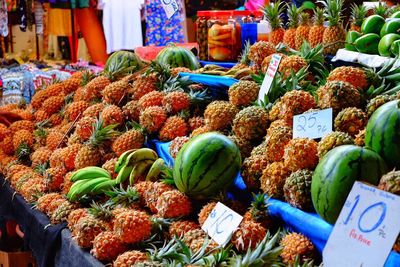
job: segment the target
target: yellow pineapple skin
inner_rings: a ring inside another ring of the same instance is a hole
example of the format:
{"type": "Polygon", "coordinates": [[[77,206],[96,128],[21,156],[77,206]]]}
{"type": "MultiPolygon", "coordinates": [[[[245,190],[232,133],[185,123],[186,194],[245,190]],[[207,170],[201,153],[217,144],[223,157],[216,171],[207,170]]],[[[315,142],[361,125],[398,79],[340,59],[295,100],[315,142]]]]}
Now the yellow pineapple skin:
{"type": "Polygon", "coordinates": [[[184,194],[177,190],[173,190],[162,193],[158,198],[156,206],[157,214],[164,218],[172,218],[183,217],[187,216],[191,213],[192,209],[192,205],[190,199],[184,194]]]}
{"type": "Polygon", "coordinates": [[[282,161],[284,153],[284,149],[286,145],[292,138],[292,131],[291,127],[285,126],[279,126],[277,127],[272,129],[270,128],[266,137],[265,142],[266,140],[265,155],[267,156],[267,160],[270,162],[277,162],[282,161]]]}
{"type": "Polygon", "coordinates": [[[188,131],[188,125],[186,121],[182,118],[178,116],[172,116],[167,119],[165,123],[161,129],[159,134],[160,140],[165,141],[170,141],[176,138],[177,137],[182,137],[187,135],[188,131]]]}
{"type": "Polygon", "coordinates": [[[144,262],[148,260],[148,257],[146,253],[139,251],[127,251],[118,256],[116,260],[114,261],[112,266],[115,267],[124,267],[133,266],[137,263],[144,262]]]}
{"type": "Polygon", "coordinates": [[[307,66],[308,65],[307,61],[303,58],[299,56],[295,55],[290,55],[292,56],[285,57],[281,62],[279,66],[279,72],[286,78],[290,76],[292,71],[296,73],[297,72],[302,68],[307,66]]]}
{"type": "Polygon", "coordinates": [[[355,135],[359,133],[359,131],[363,130],[368,122],[368,118],[366,114],[360,109],[356,108],[352,107],[354,108],[347,108],[342,110],[336,117],[334,123],[334,127],[336,131],[340,131],[348,133],[350,136],[355,137],[355,135]]]}
{"type": "Polygon", "coordinates": [[[126,132],[120,136],[113,142],[112,147],[112,151],[114,152],[119,156],[126,151],[132,149],[136,149],[141,148],[144,144],[144,137],[142,133],[136,130],[131,130],[126,132]]]}
{"type": "Polygon", "coordinates": [[[303,235],[296,233],[287,234],[281,241],[280,244],[283,248],[281,255],[282,261],[286,264],[293,264],[298,256],[302,264],[305,261],[314,259],[316,254],[315,247],[309,239],[303,235]]]}
{"type": "Polygon", "coordinates": [[[323,36],[325,29],[325,27],[321,25],[315,25],[310,28],[309,37],[309,39],[308,39],[311,46],[312,47],[314,47],[323,42],[323,36]]]}
{"type": "Polygon", "coordinates": [[[192,221],[188,221],[184,220],[182,221],[178,221],[174,222],[170,225],[169,232],[169,236],[171,237],[178,236],[176,237],[181,237],[187,232],[191,230],[200,229],[200,226],[196,223],[192,221]]]}
{"type": "Polygon", "coordinates": [[[198,221],[200,225],[201,226],[202,226],[212,211],[215,207],[217,203],[215,202],[209,202],[209,203],[204,206],[203,206],[198,215],[198,221]]]}
{"type": "Polygon", "coordinates": [[[240,82],[236,83],[229,88],[228,92],[229,98],[229,102],[236,106],[247,106],[252,104],[257,99],[260,88],[260,86],[256,83],[252,81],[238,81],[240,82]]]}
{"type": "Polygon", "coordinates": [[[335,68],[329,75],[327,79],[329,81],[341,81],[349,83],[360,90],[366,90],[368,89],[370,85],[364,70],[360,68],[355,67],[341,66],[342,67],[335,68]]]}
{"type": "Polygon", "coordinates": [[[128,92],[130,88],[130,86],[127,82],[123,81],[118,81],[110,84],[105,87],[101,92],[104,102],[108,104],[113,104],[118,105],[123,99],[128,92]]]}
{"type": "Polygon", "coordinates": [[[296,50],[298,50],[299,51],[304,41],[309,41],[309,39],[310,27],[307,25],[301,25],[296,29],[295,38],[295,44],[296,50]]]}
{"type": "Polygon", "coordinates": [[[344,47],[346,35],[346,31],[340,26],[334,26],[332,27],[327,27],[324,32],[323,37],[324,53],[326,55],[336,55],[336,53],[339,49],[344,47]]]}
{"type": "Polygon", "coordinates": [[[250,48],[248,56],[251,61],[253,61],[255,65],[260,66],[261,66],[262,62],[264,58],[276,52],[276,48],[275,47],[272,43],[264,41],[259,41],[252,45],[250,48]]]}
{"type": "Polygon", "coordinates": [[[208,105],[204,113],[205,122],[207,126],[208,126],[213,130],[222,130],[226,128],[232,124],[234,118],[239,111],[237,107],[230,103],[226,101],[214,101],[208,105]]]}
{"type": "Polygon", "coordinates": [[[93,249],[89,252],[100,261],[112,261],[116,259],[118,255],[122,253],[128,249],[119,239],[113,232],[108,231],[100,233],[96,236],[93,242],[93,249]]]}
{"type": "Polygon", "coordinates": [[[113,229],[116,234],[123,242],[127,244],[131,244],[142,241],[150,237],[151,233],[151,226],[152,224],[149,216],[145,212],[130,210],[131,211],[122,212],[115,216],[113,229]]]}
{"type": "Polygon", "coordinates": [[[296,28],[291,28],[286,30],[284,35],[283,42],[284,44],[293,49],[297,48],[296,47],[296,41],[295,43],[296,37],[296,28]]]}
{"type": "Polygon", "coordinates": [[[267,194],[271,197],[281,199],[283,198],[283,189],[285,182],[286,178],[290,175],[290,172],[283,162],[273,162],[263,171],[263,175],[260,179],[261,188],[263,192],[267,194]]]}
{"type": "Polygon", "coordinates": [[[279,45],[278,44],[283,42],[284,36],[285,34],[285,30],[282,28],[278,28],[274,30],[269,34],[269,42],[270,42],[275,45],[279,45]]]}
{"type": "Polygon", "coordinates": [[[268,126],[268,112],[264,108],[253,106],[242,109],[239,113],[236,114],[233,124],[232,128],[235,134],[239,139],[251,141],[254,140],[259,140],[263,138],[266,133],[266,130],[268,126]]]}
{"type": "Polygon", "coordinates": [[[266,235],[266,229],[258,223],[250,220],[251,221],[242,221],[238,228],[232,236],[231,242],[239,252],[246,252],[249,248],[253,249],[256,248],[259,243],[263,240],[266,235]]]}
{"type": "Polygon", "coordinates": [[[75,158],[74,164],[76,169],[80,169],[86,167],[93,166],[97,166],[100,164],[101,160],[101,155],[98,150],[89,146],[83,146],[78,152],[75,158]]]}
{"type": "Polygon", "coordinates": [[[313,140],[305,138],[295,138],[290,141],[285,147],[284,156],[284,161],[285,165],[289,170],[293,172],[302,169],[314,169],[318,163],[318,155],[317,157],[318,149],[317,150],[318,145],[317,142],[313,140]]]}

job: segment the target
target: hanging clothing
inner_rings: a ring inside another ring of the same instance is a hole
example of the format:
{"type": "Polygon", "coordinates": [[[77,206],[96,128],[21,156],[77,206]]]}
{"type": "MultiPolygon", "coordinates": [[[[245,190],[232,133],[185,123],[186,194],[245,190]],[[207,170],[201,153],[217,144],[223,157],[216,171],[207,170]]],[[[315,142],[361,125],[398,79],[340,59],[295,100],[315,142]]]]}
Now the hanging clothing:
{"type": "Polygon", "coordinates": [[[44,30],[43,19],[44,15],[44,11],[43,6],[39,1],[35,1],[34,11],[36,30],[36,34],[41,35],[43,34],[44,30]]]}
{"type": "Polygon", "coordinates": [[[71,14],[71,10],[67,9],[49,8],[47,16],[47,31],[49,35],[64,36],[71,36],[72,34],[71,14]]]}
{"type": "Polygon", "coordinates": [[[183,6],[182,1],[177,1],[180,7],[179,11],[178,11],[168,20],[166,13],[162,7],[161,0],[146,0],[146,7],[145,11],[146,23],[146,45],[164,46],[169,43],[185,43],[185,37],[183,28],[184,18],[183,6]]]}
{"type": "Polygon", "coordinates": [[[26,0],[19,0],[18,5],[18,10],[20,18],[20,26],[19,26],[21,31],[24,32],[26,31],[27,25],[27,7],[26,0]]]}
{"type": "Polygon", "coordinates": [[[7,35],[8,37],[8,19],[7,6],[7,2],[4,0],[0,0],[0,36],[6,37],[7,35]]]}
{"type": "Polygon", "coordinates": [[[103,25],[107,48],[107,53],[111,53],[120,50],[132,50],[143,45],[143,42],[141,28],[141,15],[140,13],[141,7],[144,3],[144,0],[103,0],[99,2],[99,8],[103,9],[103,25]]]}

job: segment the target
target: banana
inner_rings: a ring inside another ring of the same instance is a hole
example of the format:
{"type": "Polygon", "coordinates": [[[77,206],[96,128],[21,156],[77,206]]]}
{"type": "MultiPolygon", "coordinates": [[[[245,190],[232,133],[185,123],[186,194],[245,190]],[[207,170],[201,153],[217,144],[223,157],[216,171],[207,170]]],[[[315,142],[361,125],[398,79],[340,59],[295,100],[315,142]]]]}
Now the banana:
{"type": "Polygon", "coordinates": [[[152,160],[154,161],[158,159],[158,155],[157,154],[154,150],[147,148],[142,148],[135,151],[131,154],[130,154],[126,160],[126,164],[132,166],[134,166],[136,163],[137,162],[144,160],[152,160]]]}
{"type": "Polygon", "coordinates": [[[129,179],[129,183],[132,187],[136,182],[136,181],[140,179],[142,177],[144,178],[147,174],[148,171],[151,167],[154,162],[153,160],[144,160],[137,162],[133,168],[133,169],[130,174],[129,179]]]}
{"type": "Polygon", "coordinates": [[[161,158],[160,158],[155,161],[154,162],[150,168],[146,177],[146,181],[155,181],[159,178],[158,177],[162,171],[165,166],[165,161],[161,158]]]}
{"type": "Polygon", "coordinates": [[[101,177],[106,177],[111,179],[111,176],[106,170],[99,167],[93,166],[89,166],[91,167],[86,167],[79,170],[75,172],[74,173],[71,177],[71,181],[74,182],[80,180],[84,180],[101,177]]]}
{"type": "Polygon", "coordinates": [[[77,194],[75,193],[79,187],[83,184],[87,182],[87,180],[80,180],[75,182],[74,182],[69,190],[68,195],[67,193],[67,198],[69,199],[73,196],[77,194]]]}
{"type": "Polygon", "coordinates": [[[98,184],[94,187],[92,188],[91,193],[93,194],[97,194],[102,193],[110,189],[116,185],[116,181],[114,180],[109,180],[98,184]]]}
{"type": "Polygon", "coordinates": [[[135,151],[136,151],[136,149],[132,149],[127,151],[126,151],[122,154],[120,156],[118,159],[118,160],[115,166],[115,172],[118,173],[122,167],[124,165],[125,165],[126,160],[129,155],[135,151]]]}
{"type": "Polygon", "coordinates": [[[99,184],[103,182],[111,180],[109,178],[101,177],[100,178],[96,178],[91,180],[85,180],[85,183],[79,185],[77,189],[73,191],[73,192],[69,199],[70,201],[74,201],[75,200],[79,197],[85,194],[90,193],[93,188],[94,188],[99,184]]]}
{"type": "Polygon", "coordinates": [[[129,165],[124,165],[120,170],[115,180],[116,185],[117,184],[120,184],[126,181],[127,178],[129,178],[129,176],[133,169],[133,166],[129,165]]]}

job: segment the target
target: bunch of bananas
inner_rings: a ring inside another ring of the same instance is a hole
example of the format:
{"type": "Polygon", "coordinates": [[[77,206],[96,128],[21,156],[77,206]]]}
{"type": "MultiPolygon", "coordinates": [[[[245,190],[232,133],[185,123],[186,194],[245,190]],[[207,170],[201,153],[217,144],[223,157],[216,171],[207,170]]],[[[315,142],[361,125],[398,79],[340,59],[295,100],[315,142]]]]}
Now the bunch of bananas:
{"type": "Polygon", "coordinates": [[[197,70],[196,69],[196,73],[203,74],[220,76],[231,77],[231,78],[240,79],[254,73],[250,67],[244,68],[235,68],[229,69],[216,65],[209,64],[197,70]]]}
{"type": "Polygon", "coordinates": [[[110,174],[105,170],[99,167],[93,166],[84,168],[77,171],[71,176],[71,181],[74,182],[69,191],[66,197],[71,201],[75,201],[85,195],[94,195],[104,193],[108,191],[117,185],[124,183],[129,179],[129,184],[134,185],[139,180],[143,180],[152,181],[157,180],[160,174],[165,169],[165,163],[163,159],[159,158],[155,151],[147,148],[128,150],[120,156],[115,167],[115,171],[118,175],[114,181],[110,174]]]}

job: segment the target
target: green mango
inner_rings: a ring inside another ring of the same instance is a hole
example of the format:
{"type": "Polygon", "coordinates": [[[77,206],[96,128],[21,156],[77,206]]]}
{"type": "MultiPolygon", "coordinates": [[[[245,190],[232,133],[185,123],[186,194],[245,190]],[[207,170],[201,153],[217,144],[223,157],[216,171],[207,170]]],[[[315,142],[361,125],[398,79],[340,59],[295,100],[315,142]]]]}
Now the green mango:
{"type": "Polygon", "coordinates": [[[391,18],[400,18],[400,11],[398,11],[394,13],[391,15],[391,18]]]}
{"type": "Polygon", "coordinates": [[[356,31],[349,31],[346,36],[346,40],[345,49],[349,51],[353,51],[357,52],[357,50],[354,44],[357,39],[362,36],[362,34],[356,31]]]}
{"type": "Polygon", "coordinates": [[[379,54],[382,56],[389,57],[391,56],[391,46],[393,42],[400,39],[400,35],[398,34],[391,33],[386,35],[380,40],[378,47],[379,54]]]}
{"type": "Polygon", "coordinates": [[[369,33],[362,36],[358,38],[355,42],[355,46],[358,51],[362,53],[371,54],[378,54],[378,45],[380,41],[380,36],[377,34],[373,33],[369,33]]]}
{"type": "Polygon", "coordinates": [[[366,34],[373,33],[380,34],[380,32],[382,28],[385,23],[385,19],[382,17],[378,15],[372,15],[365,19],[363,23],[362,24],[361,29],[362,33],[366,34]]]}
{"type": "Polygon", "coordinates": [[[388,34],[392,33],[396,33],[396,34],[400,33],[400,19],[394,19],[389,21],[384,24],[381,30],[380,35],[382,37],[388,34]]]}
{"type": "Polygon", "coordinates": [[[390,49],[393,55],[396,56],[400,56],[399,54],[400,48],[400,40],[397,40],[393,42],[390,49]]]}

